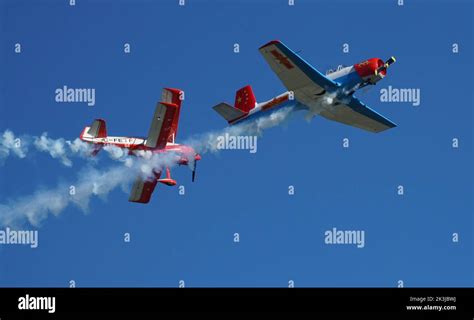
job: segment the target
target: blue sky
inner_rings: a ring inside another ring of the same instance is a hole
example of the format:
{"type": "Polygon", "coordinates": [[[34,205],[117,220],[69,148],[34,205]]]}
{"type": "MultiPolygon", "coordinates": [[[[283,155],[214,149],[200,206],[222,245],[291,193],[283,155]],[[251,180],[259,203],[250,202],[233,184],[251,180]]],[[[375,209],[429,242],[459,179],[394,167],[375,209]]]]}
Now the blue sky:
{"type": "MultiPolygon", "coordinates": [[[[473,286],[473,150],[472,73],[473,5],[468,1],[405,1],[405,6],[397,6],[397,1],[298,1],[290,8],[285,1],[187,1],[183,8],[176,1],[77,1],[74,7],[66,1],[0,1],[1,99],[0,133],[7,128],[18,134],[39,135],[46,130],[51,137],[73,139],[98,116],[107,120],[109,135],[145,136],[162,87],[177,87],[185,90],[178,141],[227,125],[210,107],[222,101],[233,103],[235,91],[250,83],[258,101],[266,100],[286,90],[257,51],[259,46],[278,38],[323,72],[340,64],[350,65],[372,57],[397,57],[386,78],[368,92],[355,94],[367,104],[399,125],[378,135],[316,117],[310,124],[298,117],[283,126],[267,130],[259,141],[256,155],[244,150],[203,155],[194,185],[188,168],[174,168],[173,177],[186,187],[186,196],[179,196],[177,188],[158,186],[149,205],[128,203],[128,194],[116,188],[105,200],[93,198],[87,215],[72,205],[57,217],[51,216],[39,226],[39,247],[0,246],[0,286],[68,286],[71,279],[79,286],[177,286],[181,279],[188,286],[287,286],[290,279],[298,286],[330,287],[395,287],[401,279],[405,286],[473,286]],[[96,89],[96,105],[55,102],[55,89],[64,86],[96,89]],[[391,87],[421,89],[421,105],[415,108],[409,103],[381,103],[379,89],[391,87]],[[335,227],[341,230],[365,230],[365,247],[324,244],[324,232],[335,227]],[[123,43],[131,43],[131,54],[123,54],[123,43]],[[14,54],[14,43],[22,44],[22,54],[14,54]],[[342,149],[342,138],[350,138],[350,148],[342,149]],[[397,196],[397,185],[404,185],[405,196],[397,196]],[[350,44],[350,53],[342,53],[342,43],[350,44]],[[240,54],[233,53],[233,43],[240,43],[240,54]],[[452,138],[459,138],[459,149],[452,148],[452,138]],[[123,242],[125,232],[131,233],[131,243],[123,242]],[[288,185],[295,186],[295,195],[288,196],[288,185]],[[452,44],[459,43],[459,53],[453,55],[452,44]],[[452,233],[459,233],[459,243],[452,242],[452,233]],[[236,231],[240,236],[240,243],[232,242],[236,231]]],[[[0,169],[0,204],[76,179],[88,162],[76,158],[71,169],[38,152],[25,159],[10,157],[0,169]]],[[[102,170],[114,164],[101,154],[97,167],[102,170]]]]}

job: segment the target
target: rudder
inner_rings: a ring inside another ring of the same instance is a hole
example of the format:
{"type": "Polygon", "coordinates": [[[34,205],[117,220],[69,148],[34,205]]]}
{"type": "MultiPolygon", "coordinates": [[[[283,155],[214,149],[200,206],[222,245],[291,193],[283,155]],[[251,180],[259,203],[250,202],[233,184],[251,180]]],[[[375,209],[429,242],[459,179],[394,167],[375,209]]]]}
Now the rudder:
{"type": "Polygon", "coordinates": [[[234,107],[241,110],[246,113],[247,113],[251,110],[256,106],[256,99],[254,95],[253,91],[250,85],[247,85],[236,92],[234,107]]]}

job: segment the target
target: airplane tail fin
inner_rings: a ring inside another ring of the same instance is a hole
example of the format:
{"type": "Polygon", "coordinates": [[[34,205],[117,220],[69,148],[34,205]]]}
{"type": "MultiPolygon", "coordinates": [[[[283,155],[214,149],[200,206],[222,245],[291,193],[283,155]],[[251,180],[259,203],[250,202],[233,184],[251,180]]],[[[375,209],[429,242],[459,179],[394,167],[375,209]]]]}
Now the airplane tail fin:
{"type": "Polygon", "coordinates": [[[236,92],[234,107],[241,110],[246,113],[247,113],[256,106],[256,99],[254,95],[253,91],[250,85],[247,85],[236,92]]]}
{"type": "Polygon", "coordinates": [[[96,119],[92,124],[87,133],[89,135],[93,137],[94,138],[103,138],[107,137],[107,133],[106,124],[105,120],[100,119],[96,119]]]}
{"type": "Polygon", "coordinates": [[[94,146],[91,152],[91,155],[94,156],[99,152],[103,145],[99,144],[95,144],[92,139],[97,138],[103,138],[107,137],[107,135],[106,124],[104,120],[100,119],[96,119],[92,124],[89,128],[89,126],[85,127],[80,135],[80,139],[85,142],[94,143],[94,146]]]}
{"type": "Polygon", "coordinates": [[[220,103],[212,108],[217,112],[226,120],[230,123],[246,115],[256,106],[257,102],[252,90],[251,86],[247,85],[236,92],[235,99],[234,107],[233,107],[226,103],[220,103]]]}
{"type": "Polygon", "coordinates": [[[103,138],[107,137],[106,123],[104,120],[100,119],[96,119],[92,124],[91,126],[88,126],[84,128],[80,135],[80,139],[86,141],[89,139],[99,138],[103,138]]]}

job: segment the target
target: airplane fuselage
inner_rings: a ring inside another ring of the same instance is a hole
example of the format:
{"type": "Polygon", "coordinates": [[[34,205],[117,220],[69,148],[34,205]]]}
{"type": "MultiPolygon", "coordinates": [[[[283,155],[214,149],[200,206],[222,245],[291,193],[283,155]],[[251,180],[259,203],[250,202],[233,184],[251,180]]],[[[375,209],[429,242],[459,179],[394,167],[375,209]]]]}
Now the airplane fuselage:
{"type": "Polygon", "coordinates": [[[347,67],[339,68],[335,71],[327,74],[325,76],[338,84],[337,90],[329,91],[324,90],[314,94],[314,98],[304,101],[298,100],[291,91],[287,91],[267,101],[258,103],[246,115],[228,122],[232,125],[240,122],[252,120],[288,106],[293,106],[295,110],[307,110],[313,115],[318,114],[325,109],[331,109],[334,99],[338,99],[342,100],[346,97],[350,96],[357,90],[370,84],[374,84],[380,80],[385,76],[386,72],[375,72],[376,68],[383,66],[383,60],[377,58],[373,58],[357,64],[347,67]]]}
{"type": "Polygon", "coordinates": [[[81,140],[96,145],[98,151],[105,146],[113,146],[127,150],[128,154],[133,155],[139,154],[139,151],[150,152],[158,154],[173,153],[177,155],[177,159],[176,162],[180,165],[187,165],[191,159],[200,160],[201,158],[192,147],[172,142],[168,142],[165,147],[160,149],[156,148],[152,148],[145,145],[146,139],[138,137],[109,136],[105,137],[99,137],[95,138],[88,135],[87,132],[89,127],[86,127],[80,137],[81,140]]]}

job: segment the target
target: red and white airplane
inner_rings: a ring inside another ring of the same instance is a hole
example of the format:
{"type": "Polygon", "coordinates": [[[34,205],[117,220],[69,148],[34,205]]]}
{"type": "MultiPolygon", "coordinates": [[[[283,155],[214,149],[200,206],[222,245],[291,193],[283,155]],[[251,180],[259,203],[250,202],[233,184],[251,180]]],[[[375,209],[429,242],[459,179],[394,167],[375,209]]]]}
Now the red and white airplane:
{"type": "MultiPolygon", "coordinates": [[[[101,119],[96,119],[90,127],[85,127],[80,136],[81,140],[95,145],[94,155],[98,153],[103,146],[112,145],[120,148],[127,149],[129,154],[134,155],[138,151],[149,151],[160,154],[171,153],[176,154],[176,163],[179,165],[190,165],[192,170],[192,182],[195,178],[196,168],[196,162],[202,158],[192,147],[185,145],[175,143],[177,132],[180,113],[182,90],[170,88],[165,88],[162,92],[161,102],[158,101],[147,138],[108,136],[105,121],[101,119]]],[[[170,168],[165,168],[166,174],[166,178],[160,179],[163,168],[158,168],[153,171],[154,177],[144,179],[138,175],[130,193],[129,202],[148,203],[150,199],[155,187],[158,182],[170,186],[176,185],[176,181],[170,177],[170,168]]]]}

